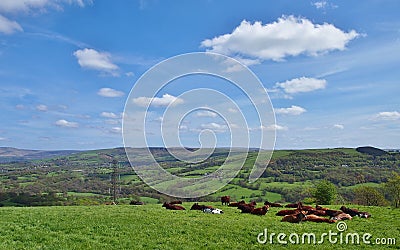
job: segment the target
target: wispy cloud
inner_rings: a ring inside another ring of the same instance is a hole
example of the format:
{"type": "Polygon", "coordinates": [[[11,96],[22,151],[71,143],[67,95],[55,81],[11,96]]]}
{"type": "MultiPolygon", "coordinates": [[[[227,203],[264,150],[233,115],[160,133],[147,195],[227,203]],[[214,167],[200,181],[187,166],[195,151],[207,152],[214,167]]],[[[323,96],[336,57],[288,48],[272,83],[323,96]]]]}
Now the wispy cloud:
{"type": "Polygon", "coordinates": [[[304,92],[309,92],[314,91],[319,89],[323,89],[327,86],[327,81],[324,79],[320,79],[304,77],[299,77],[301,78],[296,78],[280,83],[276,83],[275,86],[283,89],[283,91],[289,94],[292,94],[304,92]]]}
{"type": "Polygon", "coordinates": [[[334,4],[327,2],[329,1],[324,0],[322,1],[313,2],[310,4],[316,8],[316,9],[320,9],[325,10],[329,8],[334,9],[338,8],[338,6],[334,4]]]}
{"type": "Polygon", "coordinates": [[[99,95],[105,97],[111,98],[120,97],[124,95],[124,92],[120,91],[110,88],[102,88],[96,93],[99,95]]]}
{"type": "Polygon", "coordinates": [[[344,125],[340,124],[335,124],[332,126],[336,129],[344,130],[342,129],[344,129],[344,125]]]}
{"type": "Polygon", "coordinates": [[[375,119],[379,120],[383,120],[390,121],[399,120],[400,118],[400,112],[394,111],[384,111],[386,112],[381,112],[376,115],[375,114],[375,119]]]}
{"type": "Polygon", "coordinates": [[[3,33],[7,35],[12,34],[19,31],[23,31],[22,27],[15,21],[10,20],[5,17],[2,15],[0,15],[0,33],[3,33]]]}
{"type": "Polygon", "coordinates": [[[71,5],[74,4],[84,8],[88,4],[92,4],[93,0],[59,0],[55,1],[49,0],[2,0],[0,3],[0,12],[6,12],[13,13],[20,12],[29,13],[35,11],[36,13],[41,12],[46,12],[47,8],[52,8],[58,10],[62,10],[62,5],[67,4],[71,5]]]}
{"type": "Polygon", "coordinates": [[[228,126],[224,124],[222,124],[211,122],[213,123],[200,124],[201,129],[207,129],[211,130],[215,132],[222,133],[227,131],[228,130],[228,126]]]}
{"type": "Polygon", "coordinates": [[[180,98],[178,98],[172,95],[168,94],[165,94],[161,97],[152,97],[154,98],[148,97],[142,97],[134,98],[133,101],[136,105],[143,106],[145,107],[146,106],[150,104],[153,106],[157,107],[161,107],[170,105],[178,105],[184,103],[184,101],[180,98]]]}
{"type": "Polygon", "coordinates": [[[214,118],[218,116],[217,113],[211,111],[205,110],[206,111],[202,111],[196,112],[195,116],[198,117],[210,117],[214,118]]]}
{"type": "Polygon", "coordinates": [[[106,118],[110,118],[115,119],[120,118],[120,116],[112,112],[103,112],[99,115],[102,117],[106,118]]]}
{"type": "Polygon", "coordinates": [[[252,23],[245,20],[231,33],[218,36],[212,39],[205,39],[200,45],[210,51],[233,56],[238,56],[263,60],[269,60],[280,61],[289,56],[296,56],[303,54],[314,56],[336,50],[344,50],[349,42],[360,35],[354,30],[347,32],[343,31],[328,23],[320,24],[315,24],[305,18],[299,18],[292,16],[283,16],[275,22],[263,25],[260,21],[252,23]]]}
{"type": "Polygon", "coordinates": [[[291,107],[287,108],[279,108],[275,109],[275,113],[277,114],[294,115],[299,115],[304,113],[305,111],[306,113],[306,109],[303,108],[299,106],[292,105],[291,107]]]}
{"type": "Polygon", "coordinates": [[[72,54],[77,58],[79,65],[83,68],[93,69],[96,70],[104,72],[109,73],[114,76],[118,76],[119,75],[117,71],[119,68],[117,65],[112,62],[110,53],[104,52],[99,52],[93,49],[85,48],[86,49],[81,49],[76,51],[72,54]]]}
{"type": "Polygon", "coordinates": [[[55,122],[55,124],[56,126],[68,128],[78,128],[79,126],[79,124],[75,122],[72,122],[62,119],[55,122]]]}
{"type": "Polygon", "coordinates": [[[48,107],[46,105],[42,104],[38,105],[37,104],[36,109],[37,111],[46,112],[48,111],[48,107]]]}

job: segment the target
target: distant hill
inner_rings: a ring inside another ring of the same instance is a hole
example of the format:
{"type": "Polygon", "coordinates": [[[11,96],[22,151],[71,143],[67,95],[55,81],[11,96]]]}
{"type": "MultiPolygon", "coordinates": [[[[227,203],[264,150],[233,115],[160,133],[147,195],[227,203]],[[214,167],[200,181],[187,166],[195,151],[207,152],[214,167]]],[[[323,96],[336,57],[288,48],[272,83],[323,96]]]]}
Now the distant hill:
{"type": "Polygon", "coordinates": [[[81,152],[77,150],[57,150],[53,151],[39,150],[34,150],[20,149],[9,147],[0,147],[0,162],[4,163],[5,162],[14,162],[34,160],[50,158],[62,156],[66,156],[71,155],[71,154],[81,152]]]}
{"type": "Polygon", "coordinates": [[[366,147],[360,147],[356,148],[356,152],[357,151],[361,153],[368,154],[374,156],[381,156],[387,154],[387,152],[381,149],[369,146],[364,146],[366,147]]]}

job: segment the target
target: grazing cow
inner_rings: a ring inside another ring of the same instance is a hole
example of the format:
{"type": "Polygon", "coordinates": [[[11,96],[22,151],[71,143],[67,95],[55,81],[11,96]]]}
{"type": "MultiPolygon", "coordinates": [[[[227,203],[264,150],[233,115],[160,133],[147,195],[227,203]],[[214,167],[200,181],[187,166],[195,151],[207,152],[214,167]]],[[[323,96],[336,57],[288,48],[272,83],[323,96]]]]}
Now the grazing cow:
{"type": "Polygon", "coordinates": [[[277,216],[283,216],[296,214],[300,212],[302,210],[298,210],[296,209],[294,210],[281,210],[276,213],[277,216]]]}
{"type": "Polygon", "coordinates": [[[223,196],[222,195],[221,200],[222,205],[229,205],[230,203],[230,196],[223,196]]]}
{"type": "Polygon", "coordinates": [[[172,210],[185,210],[185,208],[181,206],[177,205],[171,204],[164,202],[165,203],[161,206],[164,207],[167,209],[172,210]]]}
{"type": "Polygon", "coordinates": [[[310,221],[320,223],[333,223],[336,221],[334,220],[333,220],[326,218],[311,214],[312,215],[307,215],[304,220],[305,221],[310,221]]]}
{"type": "Polygon", "coordinates": [[[353,217],[348,214],[343,212],[339,214],[334,217],[331,217],[331,220],[339,221],[342,220],[351,220],[352,218],[353,217]]]}
{"type": "Polygon", "coordinates": [[[264,207],[259,208],[255,208],[249,213],[256,215],[264,215],[268,212],[269,208],[269,206],[267,205],[262,206],[264,207]]]}
{"type": "Polygon", "coordinates": [[[238,206],[238,209],[240,209],[242,213],[251,213],[251,212],[254,208],[255,207],[249,204],[242,204],[238,206]]]}
{"type": "Polygon", "coordinates": [[[131,200],[129,204],[132,205],[144,205],[144,202],[135,200],[131,200]]]}
{"type": "Polygon", "coordinates": [[[228,205],[228,206],[233,207],[237,207],[242,204],[246,204],[244,200],[243,200],[239,202],[233,202],[228,205]]]}
{"type": "Polygon", "coordinates": [[[174,204],[182,204],[182,201],[178,200],[173,201],[170,202],[168,203],[173,205],[174,204]]]}
{"type": "Polygon", "coordinates": [[[274,203],[267,201],[266,202],[265,200],[264,205],[267,205],[271,207],[284,207],[279,203],[274,203]]]}
{"type": "Polygon", "coordinates": [[[207,208],[211,209],[215,209],[211,206],[203,205],[199,205],[198,203],[194,203],[191,208],[190,210],[203,210],[207,208]]]}
{"type": "Polygon", "coordinates": [[[204,214],[205,213],[218,214],[223,214],[223,211],[221,209],[213,208],[207,208],[203,209],[204,214]]]}
{"type": "Polygon", "coordinates": [[[281,221],[282,222],[296,223],[300,223],[302,221],[306,218],[306,212],[302,211],[299,212],[295,214],[289,215],[284,216],[281,221]]]}

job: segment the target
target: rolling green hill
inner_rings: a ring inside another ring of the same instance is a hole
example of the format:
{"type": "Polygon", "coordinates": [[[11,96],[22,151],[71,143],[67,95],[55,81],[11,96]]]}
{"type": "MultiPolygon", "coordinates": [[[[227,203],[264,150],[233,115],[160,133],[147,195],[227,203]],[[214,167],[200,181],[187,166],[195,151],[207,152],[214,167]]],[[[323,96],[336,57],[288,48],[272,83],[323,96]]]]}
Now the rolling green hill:
{"type": "MultiPolygon", "coordinates": [[[[107,155],[111,156],[118,161],[117,167],[118,183],[118,195],[122,200],[137,199],[144,197],[155,199],[161,202],[169,198],[158,193],[141,181],[135,173],[128,162],[124,148],[114,148],[77,152],[68,155],[22,162],[0,163],[0,194],[0,204],[7,205],[21,205],[28,201],[30,205],[43,205],[56,204],[60,205],[95,204],[103,203],[110,199],[111,191],[110,181],[113,170],[113,165],[107,155]],[[37,197],[47,195],[45,198],[37,197]],[[82,195],[80,193],[92,195],[82,195]]],[[[336,149],[278,150],[274,152],[271,160],[261,178],[256,183],[249,183],[248,178],[257,154],[255,150],[250,152],[242,169],[230,184],[213,194],[198,199],[212,201],[223,195],[229,195],[236,200],[263,200],[295,202],[309,196],[309,190],[315,181],[326,179],[334,183],[338,188],[343,199],[351,202],[349,193],[352,187],[359,185],[372,185],[379,188],[380,183],[386,182],[393,171],[400,173],[400,153],[389,153],[377,156],[361,153],[355,149],[347,148],[336,149]]],[[[209,159],[195,164],[188,164],[176,160],[163,148],[149,148],[159,163],[169,172],[176,175],[190,178],[203,176],[213,172],[225,161],[228,151],[223,148],[217,149],[209,159]]],[[[135,157],[137,163],[146,165],[148,161],[145,155],[146,149],[128,149],[129,153],[135,157]]]]}

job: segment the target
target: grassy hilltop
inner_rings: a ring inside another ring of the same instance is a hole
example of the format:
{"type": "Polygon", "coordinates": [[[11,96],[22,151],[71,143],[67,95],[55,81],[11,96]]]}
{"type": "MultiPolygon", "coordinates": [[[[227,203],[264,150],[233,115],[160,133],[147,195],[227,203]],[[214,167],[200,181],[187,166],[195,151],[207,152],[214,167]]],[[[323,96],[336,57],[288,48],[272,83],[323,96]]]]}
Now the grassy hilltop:
{"type": "MultiPolygon", "coordinates": [[[[285,249],[289,247],[278,243],[276,237],[273,244],[261,244],[257,242],[257,235],[267,229],[269,233],[284,233],[288,235],[295,233],[301,236],[304,233],[314,233],[318,240],[323,233],[338,232],[335,224],[322,224],[310,222],[295,224],[280,222],[281,217],[275,216],[277,208],[273,208],[263,217],[247,214],[242,214],[235,207],[227,207],[216,203],[212,205],[224,209],[225,214],[205,214],[200,211],[179,211],[165,210],[160,204],[139,206],[85,206],[51,207],[0,208],[0,249],[153,249],[285,249]]],[[[344,233],[357,233],[361,235],[368,233],[372,234],[371,243],[377,238],[390,237],[400,240],[399,209],[372,207],[358,207],[373,214],[369,219],[355,218],[351,221],[346,221],[348,228],[344,233]]],[[[378,245],[331,244],[326,237],[325,242],[321,244],[309,244],[289,245],[298,249],[307,249],[317,247],[317,249],[398,249],[399,244],[386,246],[378,245]]],[[[191,203],[184,203],[185,208],[190,209],[191,203]]],[[[336,210],[339,206],[330,206],[336,210]]]]}

